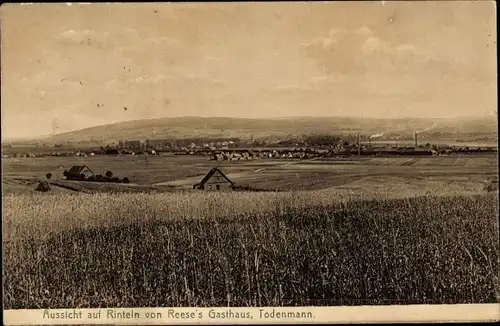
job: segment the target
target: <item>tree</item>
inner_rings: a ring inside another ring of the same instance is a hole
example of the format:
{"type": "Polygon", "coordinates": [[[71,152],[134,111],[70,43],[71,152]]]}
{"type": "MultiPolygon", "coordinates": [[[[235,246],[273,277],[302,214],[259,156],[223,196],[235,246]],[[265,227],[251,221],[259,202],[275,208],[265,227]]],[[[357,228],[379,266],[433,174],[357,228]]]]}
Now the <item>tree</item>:
{"type": "Polygon", "coordinates": [[[106,177],[110,179],[113,177],[113,173],[112,172],[108,170],[105,174],[106,177]]]}
{"type": "Polygon", "coordinates": [[[129,181],[128,177],[124,177],[122,181],[124,183],[129,183],[129,181]]]}
{"type": "Polygon", "coordinates": [[[49,179],[51,179],[52,175],[50,172],[46,174],[46,178],[49,179]]]}

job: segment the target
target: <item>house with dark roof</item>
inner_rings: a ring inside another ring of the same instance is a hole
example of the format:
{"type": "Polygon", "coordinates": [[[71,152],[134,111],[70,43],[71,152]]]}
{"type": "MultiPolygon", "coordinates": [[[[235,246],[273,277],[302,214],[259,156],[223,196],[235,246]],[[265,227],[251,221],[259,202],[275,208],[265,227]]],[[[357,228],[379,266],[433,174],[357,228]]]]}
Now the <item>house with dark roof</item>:
{"type": "Polygon", "coordinates": [[[194,185],[192,189],[198,189],[211,191],[216,191],[231,190],[234,186],[234,182],[229,179],[218,167],[213,167],[205,176],[201,181],[201,182],[194,185]]]}
{"type": "Polygon", "coordinates": [[[66,179],[71,180],[80,180],[89,178],[89,177],[94,175],[94,174],[91,169],[86,166],[72,166],[70,170],[68,170],[66,174],[65,172],[66,179]]]}

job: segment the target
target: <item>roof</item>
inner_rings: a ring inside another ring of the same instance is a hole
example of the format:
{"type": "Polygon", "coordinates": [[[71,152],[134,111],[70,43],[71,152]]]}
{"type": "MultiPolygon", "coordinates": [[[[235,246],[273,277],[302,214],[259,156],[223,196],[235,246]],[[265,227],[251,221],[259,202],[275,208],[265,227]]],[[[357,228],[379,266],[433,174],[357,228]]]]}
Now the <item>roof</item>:
{"type": "Polygon", "coordinates": [[[224,178],[232,185],[234,185],[234,182],[229,179],[218,167],[213,167],[205,176],[200,183],[199,183],[195,185],[200,185],[204,184],[217,172],[219,172],[222,176],[224,178]]]}
{"type": "Polygon", "coordinates": [[[71,175],[80,175],[81,173],[84,169],[88,169],[91,173],[92,171],[86,166],[72,166],[72,168],[67,172],[71,175]]]}

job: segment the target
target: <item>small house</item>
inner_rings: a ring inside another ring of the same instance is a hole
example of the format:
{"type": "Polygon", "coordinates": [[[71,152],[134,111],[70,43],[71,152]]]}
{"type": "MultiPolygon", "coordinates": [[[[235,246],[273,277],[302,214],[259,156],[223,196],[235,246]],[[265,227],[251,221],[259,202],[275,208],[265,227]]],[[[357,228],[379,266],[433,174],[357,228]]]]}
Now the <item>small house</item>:
{"type": "Polygon", "coordinates": [[[218,153],[214,154],[213,159],[213,160],[224,161],[222,160],[227,160],[228,158],[225,154],[218,153]]]}
{"type": "Polygon", "coordinates": [[[248,153],[249,159],[255,159],[259,158],[258,154],[251,150],[248,150],[248,153]]]}
{"type": "Polygon", "coordinates": [[[69,180],[77,180],[88,179],[89,177],[94,175],[94,174],[91,169],[86,166],[74,166],[67,172],[66,177],[69,180]]]}
{"type": "Polygon", "coordinates": [[[217,167],[213,167],[201,181],[200,183],[194,185],[192,189],[210,190],[214,191],[229,190],[233,189],[234,183],[217,167]]]}
{"type": "Polygon", "coordinates": [[[235,152],[233,152],[230,157],[230,159],[231,161],[236,160],[238,160],[243,159],[243,155],[239,153],[235,152]]]}

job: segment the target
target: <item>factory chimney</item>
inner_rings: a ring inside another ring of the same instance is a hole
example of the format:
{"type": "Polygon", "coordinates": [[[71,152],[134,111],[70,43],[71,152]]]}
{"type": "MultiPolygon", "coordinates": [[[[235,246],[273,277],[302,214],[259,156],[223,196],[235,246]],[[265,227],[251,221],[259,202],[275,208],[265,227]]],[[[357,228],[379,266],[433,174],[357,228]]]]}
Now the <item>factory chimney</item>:
{"type": "Polygon", "coordinates": [[[417,142],[418,144],[417,137],[418,133],[416,132],[415,131],[414,138],[414,145],[416,149],[417,147],[417,142]]]}
{"type": "Polygon", "coordinates": [[[360,135],[358,132],[357,137],[358,151],[358,157],[360,154],[360,135]]]}

